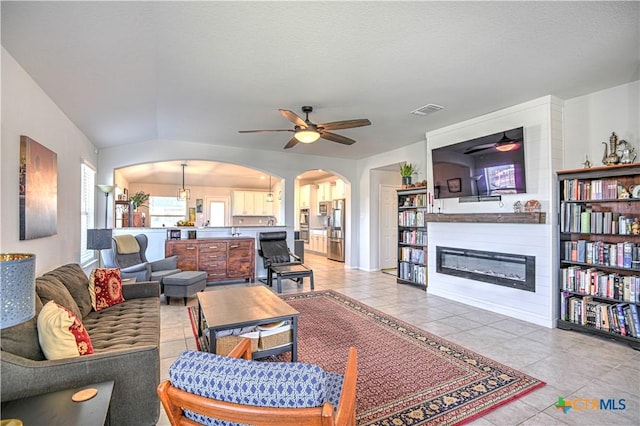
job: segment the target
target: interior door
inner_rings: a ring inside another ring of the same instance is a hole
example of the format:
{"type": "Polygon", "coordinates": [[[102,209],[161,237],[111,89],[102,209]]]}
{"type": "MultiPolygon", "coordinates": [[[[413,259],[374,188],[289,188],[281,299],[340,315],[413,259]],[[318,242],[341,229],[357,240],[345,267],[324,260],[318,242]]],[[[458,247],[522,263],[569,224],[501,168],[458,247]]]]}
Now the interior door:
{"type": "Polygon", "coordinates": [[[381,269],[397,268],[397,235],[398,231],[397,224],[397,195],[396,191],[401,186],[389,185],[380,185],[379,194],[379,264],[381,269]]]}

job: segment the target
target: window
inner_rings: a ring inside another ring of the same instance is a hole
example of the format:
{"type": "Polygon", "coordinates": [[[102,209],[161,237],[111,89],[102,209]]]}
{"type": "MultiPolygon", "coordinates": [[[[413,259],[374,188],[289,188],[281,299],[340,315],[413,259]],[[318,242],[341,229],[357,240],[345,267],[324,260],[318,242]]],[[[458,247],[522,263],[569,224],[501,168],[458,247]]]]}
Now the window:
{"type": "Polygon", "coordinates": [[[210,214],[209,221],[209,225],[213,227],[221,227],[225,226],[225,214],[226,206],[224,201],[211,201],[209,210],[210,214]]]}
{"type": "Polygon", "coordinates": [[[81,214],[80,218],[81,226],[80,257],[80,264],[84,265],[96,259],[96,254],[94,250],[89,250],[86,248],[87,242],[87,230],[95,228],[95,177],[96,173],[95,169],[85,163],[81,163],[81,214]]]}
{"type": "Polygon", "coordinates": [[[168,227],[175,226],[178,221],[182,220],[186,220],[186,200],[179,200],[175,197],[151,196],[149,197],[149,203],[150,227],[168,227]]]}

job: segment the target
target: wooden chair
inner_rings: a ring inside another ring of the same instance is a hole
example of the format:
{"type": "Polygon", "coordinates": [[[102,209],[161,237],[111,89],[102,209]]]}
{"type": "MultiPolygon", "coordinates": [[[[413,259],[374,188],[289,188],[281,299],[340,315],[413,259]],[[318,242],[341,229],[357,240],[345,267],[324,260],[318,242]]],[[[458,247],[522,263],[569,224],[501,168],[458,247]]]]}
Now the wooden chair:
{"type": "MultiPolygon", "coordinates": [[[[355,404],[357,372],[357,356],[356,349],[352,347],[349,350],[344,378],[336,411],[331,403],[325,402],[322,406],[306,408],[287,408],[252,406],[212,399],[190,393],[173,386],[168,379],[158,385],[157,391],[163,406],[172,425],[196,425],[200,424],[184,416],[184,410],[186,410],[216,419],[237,423],[266,426],[307,425],[321,425],[326,426],[341,425],[355,425],[355,404]]],[[[230,352],[229,357],[251,360],[251,343],[249,339],[244,339],[230,352]]]]}

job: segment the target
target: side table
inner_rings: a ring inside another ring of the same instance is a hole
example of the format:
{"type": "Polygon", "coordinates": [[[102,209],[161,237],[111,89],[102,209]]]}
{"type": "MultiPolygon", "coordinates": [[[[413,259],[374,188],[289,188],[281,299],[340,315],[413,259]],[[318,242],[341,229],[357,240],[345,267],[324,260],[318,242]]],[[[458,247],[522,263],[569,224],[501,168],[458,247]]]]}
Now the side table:
{"type": "Polygon", "coordinates": [[[90,426],[109,425],[109,407],[114,384],[114,381],[108,381],[55,392],[3,402],[1,411],[2,419],[20,419],[24,426],[41,424],[51,426],[57,425],[64,426],[90,426]],[[72,394],[87,388],[94,388],[99,391],[94,397],[86,401],[80,402],[72,402],[72,394]]]}

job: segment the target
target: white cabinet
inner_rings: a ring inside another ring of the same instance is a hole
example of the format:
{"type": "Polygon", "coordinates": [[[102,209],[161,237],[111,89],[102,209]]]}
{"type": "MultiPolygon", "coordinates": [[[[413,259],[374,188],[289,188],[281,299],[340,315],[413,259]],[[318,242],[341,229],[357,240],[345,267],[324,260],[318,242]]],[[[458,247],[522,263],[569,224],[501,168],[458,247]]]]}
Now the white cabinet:
{"type": "Polygon", "coordinates": [[[300,199],[299,206],[301,208],[309,208],[310,204],[310,185],[308,184],[300,186],[299,195],[300,199]]]}
{"type": "Polygon", "coordinates": [[[326,201],[331,201],[332,199],[332,186],[330,182],[323,182],[325,183],[321,183],[318,185],[317,196],[317,201],[318,203],[326,201]]]}
{"type": "Polygon", "coordinates": [[[327,251],[327,238],[325,230],[319,230],[312,229],[310,232],[309,250],[321,254],[326,255],[327,251]]]}
{"type": "Polygon", "coordinates": [[[337,179],[335,183],[335,186],[332,187],[332,198],[333,200],[338,199],[342,199],[346,198],[345,184],[343,180],[339,179],[337,179]]]}
{"type": "Polygon", "coordinates": [[[266,202],[266,192],[250,191],[232,191],[232,198],[233,202],[232,211],[232,215],[259,216],[269,216],[273,215],[273,202],[266,202]]]}

